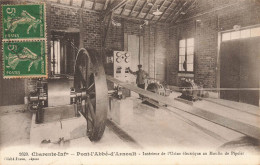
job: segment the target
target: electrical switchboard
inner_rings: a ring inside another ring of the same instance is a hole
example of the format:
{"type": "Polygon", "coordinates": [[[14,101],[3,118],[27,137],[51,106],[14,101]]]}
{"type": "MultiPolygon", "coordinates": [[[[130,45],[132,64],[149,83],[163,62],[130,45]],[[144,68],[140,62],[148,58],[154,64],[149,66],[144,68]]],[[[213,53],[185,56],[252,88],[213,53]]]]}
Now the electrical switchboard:
{"type": "Polygon", "coordinates": [[[124,82],[132,82],[132,77],[129,70],[129,67],[131,67],[131,53],[126,51],[114,51],[114,77],[124,82]]]}

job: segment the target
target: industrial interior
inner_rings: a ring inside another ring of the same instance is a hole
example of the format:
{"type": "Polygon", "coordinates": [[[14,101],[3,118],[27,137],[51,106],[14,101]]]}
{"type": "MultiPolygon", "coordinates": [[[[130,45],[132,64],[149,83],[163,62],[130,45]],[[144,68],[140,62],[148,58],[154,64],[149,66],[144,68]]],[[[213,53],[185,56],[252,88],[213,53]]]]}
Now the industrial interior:
{"type": "Polygon", "coordinates": [[[50,148],[59,146],[74,147],[97,147],[152,148],[209,148],[215,150],[231,148],[259,152],[260,126],[260,112],[259,108],[260,102],[260,0],[254,0],[41,0],[1,0],[0,4],[20,4],[44,2],[46,10],[46,23],[48,67],[48,78],[4,79],[1,72],[0,81],[0,145],[1,149],[13,146],[32,145],[50,148]],[[143,71],[137,71],[140,67],[143,71]],[[140,78],[141,72],[144,78],[140,78]],[[140,85],[145,84],[143,89],[140,85]]]}

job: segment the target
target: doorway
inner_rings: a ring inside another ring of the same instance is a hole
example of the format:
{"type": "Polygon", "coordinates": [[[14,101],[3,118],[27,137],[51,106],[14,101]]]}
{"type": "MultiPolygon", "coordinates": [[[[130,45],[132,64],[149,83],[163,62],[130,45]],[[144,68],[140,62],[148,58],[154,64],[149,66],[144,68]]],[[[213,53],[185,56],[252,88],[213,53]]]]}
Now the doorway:
{"type": "Polygon", "coordinates": [[[79,33],[59,32],[54,32],[56,31],[52,32],[51,43],[51,75],[62,74],[73,75],[74,71],[74,64],[79,45],[79,33]]]}
{"type": "Polygon", "coordinates": [[[129,51],[131,54],[131,69],[135,71],[136,70],[138,70],[137,65],[139,64],[143,65],[143,36],[133,35],[131,35],[125,34],[125,44],[124,49],[125,51],[129,51]]]}
{"type": "MultiPolygon", "coordinates": [[[[251,37],[253,38],[248,38],[226,41],[221,43],[220,50],[220,88],[259,88],[260,54],[260,37],[251,37]]],[[[220,98],[234,101],[246,103],[254,105],[259,106],[259,90],[236,90],[232,91],[220,91],[220,98]]]]}

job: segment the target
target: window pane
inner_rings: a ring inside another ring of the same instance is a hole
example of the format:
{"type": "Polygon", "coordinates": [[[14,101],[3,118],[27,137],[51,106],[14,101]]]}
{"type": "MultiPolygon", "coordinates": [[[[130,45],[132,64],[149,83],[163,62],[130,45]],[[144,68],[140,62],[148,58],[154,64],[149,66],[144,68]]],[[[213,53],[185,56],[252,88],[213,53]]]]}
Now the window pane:
{"type": "Polygon", "coordinates": [[[240,37],[240,31],[233,31],[235,32],[231,32],[231,40],[235,39],[239,39],[240,37]]]}
{"type": "Polygon", "coordinates": [[[183,63],[185,60],[185,56],[179,56],[179,63],[183,64],[183,63]]]}
{"type": "Polygon", "coordinates": [[[53,44],[54,45],[52,40],[51,43],[51,70],[53,73],[53,46],[54,48],[53,44]]]}
{"type": "Polygon", "coordinates": [[[179,55],[185,55],[185,48],[180,48],[179,51],[179,55]]]}
{"type": "Polygon", "coordinates": [[[230,40],[230,33],[223,33],[222,36],[222,41],[225,41],[230,40]]]}
{"type": "Polygon", "coordinates": [[[54,66],[55,68],[54,73],[57,74],[58,72],[58,63],[59,65],[58,60],[58,42],[56,41],[54,41],[54,66]]]}
{"type": "Polygon", "coordinates": [[[187,54],[189,55],[190,54],[194,54],[194,47],[187,47],[187,54]]]}
{"type": "Polygon", "coordinates": [[[193,71],[193,64],[187,64],[187,71],[193,71]]]}
{"type": "Polygon", "coordinates": [[[54,41],[54,53],[53,51],[54,55],[53,57],[54,59],[54,64],[55,68],[54,73],[56,74],[60,74],[60,41],[58,40],[56,41],[54,41]]]}
{"type": "Polygon", "coordinates": [[[194,56],[192,55],[188,55],[187,58],[187,64],[193,64],[194,56]]]}
{"type": "Polygon", "coordinates": [[[185,71],[183,67],[183,64],[179,64],[179,71],[185,71]]]}
{"type": "Polygon", "coordinates": [[[187,46],[189,47],[190,46],[194,46],[194,38],[190,38],[188,39],[187,40],[187,46]]]}
{"type": "Polygon", "coordinates": [[[252,28],[251,31],[251,37],[253,37],[260,36],[260,27],[256,28],[252,28]]]}
{"type": "Polygon", "coordinates": [[[241,30],[241,38],[245,38],[250,37],[250,29],[245,29],[247,30],[241,30]]]}
{"type": "Polygon", "coordinates": [[[58,40],[58,64],[60,65],[57,66],[58,70],[59,75],[60,74],[61,62],[60,49],[60,40],[58,40]]]}
{"type": "Polygon", "coordinates": [[[185,45],[185,38],[184,40],[180,40],[179,43],[179,47],[185,47],[186,43],[185,45]]]}

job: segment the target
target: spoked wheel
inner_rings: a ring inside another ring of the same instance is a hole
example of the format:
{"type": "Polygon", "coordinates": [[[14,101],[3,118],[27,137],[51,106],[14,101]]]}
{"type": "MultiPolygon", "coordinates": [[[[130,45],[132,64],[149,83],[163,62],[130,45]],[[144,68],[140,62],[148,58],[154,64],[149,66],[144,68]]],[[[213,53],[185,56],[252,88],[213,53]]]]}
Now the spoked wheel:
{"type": "Polygon", "coordinates": [[[82,93],[82,97],[79,99],[77,99],[77,110],[86,118],[87,124],[87,135],[91,141],[99,141],[104,133],[105,128],[105,124],[107,117],[108,97],[108,93],[106,79],[104,69],[101,58],[95,50],[88,50],[84,49],[80,49],[77,55],[75,64],[74,83],[74,88],[77,93],[82,93]]]}

